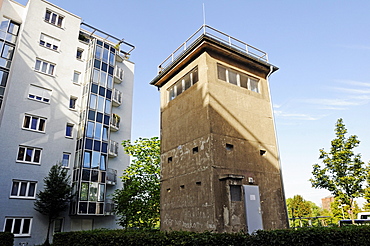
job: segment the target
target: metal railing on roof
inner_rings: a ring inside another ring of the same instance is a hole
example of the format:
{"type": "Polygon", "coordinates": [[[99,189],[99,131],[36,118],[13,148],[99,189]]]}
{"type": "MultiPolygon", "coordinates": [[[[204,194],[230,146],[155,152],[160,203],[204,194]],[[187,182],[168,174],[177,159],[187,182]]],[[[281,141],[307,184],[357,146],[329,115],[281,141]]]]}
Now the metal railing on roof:
{"type": "Polygon", "coordinates": [[[228,45],[233,48],[237,49],[250,55],[258,59],[263,61],[268,62],[268,57],[267,53],[261,50],[242,41],[220,31],[216,29],[204,24],[192,35],[184,42],[171,54],[157,67],[159,68],[158,73],[160,73],[166,68],[177,58],[197,39],[201,36],[204,35],[211,37],[223,43],[228,45]]]}
{"type": "Polygon", "coordinates": [[[86,28],[82,28],[84,32],[86,32],[88,35],[97,37],[103,40],[103,41],[107,41],[113,44],[114,45],[119,45],[123,44],[129,49],[128,51],[124,51],[120,50],[120,52],[126,54],[124,55],[129,55],[135,48],[135,46],[125,41],[123,40],[125,39],[120,39],[107,33],[92,26],[86,23],[82,22],[81,25],[82,26],[86,28]]]}

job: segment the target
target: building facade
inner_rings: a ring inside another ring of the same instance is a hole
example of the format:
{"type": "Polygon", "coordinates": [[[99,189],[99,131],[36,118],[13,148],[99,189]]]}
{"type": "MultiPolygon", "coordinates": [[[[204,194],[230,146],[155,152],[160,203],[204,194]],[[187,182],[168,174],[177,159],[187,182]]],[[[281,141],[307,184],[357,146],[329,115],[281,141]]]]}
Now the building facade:
{"type": "Polygon", "coordinates": [[[48,173],[52,165],[59,163],[69,172],[75,196],[69,210],[54,222],[51,232],[104,228],[117,228],[116,219],[112,212],[111,195],[115,189],[121,188],[121,183],[117,176],[129,165],[129,158],[120,146],[120,141],[131,138],[132,99],[134,75],[134,65],[129,59],[129,53],[134,49],[133,45],[82,22],[81,18],[53,4],[43,0],[29,0],[25,6],[11,0],[2,0],[0,4],[0,143],[0,155],[3,157],[0,162],[0,184],[4,191],[0,193],[0,230],[13,232],[15,236],[15,244],[24,243],[30,245],[42,243],[46,237],[47,219],[33,209],[33,205],[37,192],[43,189],[43,179],[48,173]]]}
{"type": "Polygon", "coordinates": [[[278,68],[267,62],[267,54],[249,45],[208,26],[204,25],[159,66],[159,74],[150,82],[159,88],[161,105],[161,230],[176,230],[230,232],[246,231],[250,233],[258,229],[275,229],[288,227],[288,223],[284,192],[269,89],[268,78],[278,68]]]}

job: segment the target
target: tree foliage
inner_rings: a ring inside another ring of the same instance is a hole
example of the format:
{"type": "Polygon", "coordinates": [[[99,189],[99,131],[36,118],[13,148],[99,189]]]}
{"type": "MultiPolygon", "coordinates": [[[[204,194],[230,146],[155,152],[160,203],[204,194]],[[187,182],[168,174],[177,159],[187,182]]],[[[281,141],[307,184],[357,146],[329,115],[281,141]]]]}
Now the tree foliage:
{"type": "Polygon", "coordinates": [[[54,164],[51,168],[48,174],[44,179],[44,190],[38,192],[34,204],[34,209],[44,215],[48,217],[48,227],[47,236],[44,245],[49,245],[49,235],[51,223],[63,212],[68,208],[68,203],[72,197],[72,188],[70,184],[70,177],[67,173],[67,169],[64,169],[60,164],[54,164]]]}
{"type": "Polygon", "coordinates": [[[346,129],[342,119],[338,119],[335,130],[336,138],[331,141],[331,147],[330,152],[326,152],[324,149],[320,149],[320,154],[319,159],[321,159],[323,164],[321,167],[319,164],[314,164],[312,172],[313,176],[310,180],[313,187],[316,188],[327,189],[333,195],[341,200],[342,204],[348,205],[350,210],[353,210],[353,206],[354,198],[361,197],[364,191],[363,187],[366,177],[366,172],[367,168],[361,160],[361,155],[353,153],[353,149],[359,145],[360,141],[358,140],[356,135],[352,135],[346,138],[347,129],[346,129]]]}
{"type": "Polygon", "coordinates": [[[158,225],[159,220],[160,184],[160,141],[156,136],[150,139],[144,138],[140,138],[133,143],[129,140],[123,141],[122,143],[125,153],[133,157],[130,165],[123,173],[122,179],[123,185],[122,189],[116,190],[113,198],[116,204],[116,212],[119,216],[118,224],[126,228],[132,227],[143,228],[152,228],[158,225]]]}

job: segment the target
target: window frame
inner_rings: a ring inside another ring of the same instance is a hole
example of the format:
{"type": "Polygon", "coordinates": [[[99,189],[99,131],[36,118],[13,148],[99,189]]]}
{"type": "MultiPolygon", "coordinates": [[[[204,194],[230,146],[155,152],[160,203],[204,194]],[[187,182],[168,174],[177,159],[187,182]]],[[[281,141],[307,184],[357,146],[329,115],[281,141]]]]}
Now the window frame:
{"type": "Polygon", "coordinates": [[[14,237],[31,237],[32,225],[33,218],[31,217],[5,217],[4,226],[3,231],[9,231],[7,230],[6,229],[7,221],[10,220],[12,220],[12,224],[10,232],[14,234],[14,237]],[[19,230],[20,233],[14,233],[15,220],[16,220],[19,219],[21,220],[21,224],[18,226],[20,227],[19,230]],[[25,220],[29,220],[29,225],[27,233],[23,233],[25,220]]]}
{"type": "Polygon", "coordinates": [[[71,153],[67,152],[63,152],[62,158],[61,165],[63,168],[69,168],[71,160],[71,153]],[[65,160],[64,156],[68,156],[67,165],[64,165],[64,160],[65,160]]]}
{"type": "Polygon", "coordinates": [[[23,130],[27,130],[36,132],[45,133],[46,124],[47,118],[39,116],[28,114],[27,113],[24,115],[22,127],[23,130]],[[36,119],[36,129],[32,129],[33,121],[31,120],[36,119]],[[26,117],[30,117],[30,119],[28,123],[29,126],[27,127],[25,126],[26,122],[26,117]],[[40,130],[40,124],[42,120],[43,122],[43,128],[44,129],[40,130]]]}
{"type": "Polygon", "coordinates": [[[62,28],[63,28],[65,16],[61,15],[58,13],[49,9],[46,9],[44,17],[44,20],[45,22],[57,27],[62,28]],[[55,21],[53,21],[53,16],[55,16],[55,21]],[[47,14],[49,11],[49,15],[47,18],[47,14]]]}
{"type": "Polygon", "coordinates": [[[50,104],[52,90],[35,85],[31,84],[30,85],[28,92],[28,96],[27,97],[28,99],[40,102],[50,104]],[[31,90],[38,90],[43,93],[39,93],[44,95],[39,95],[35,93],[29,93],[33,91],[31,90]],[[31,89],[32,88],[34,89],[31,89]]]}
{"type": "Polygon", "coordinates": [[[78,97],[72,96],[70,96],[69,102],[69,106],[68,106],[70,110],[77,110],[77,103],[78,97]],[[73,105],[72,103],[73,101],[73,105]]]}
{"type": "Polygon", "coordinates": [[[168,102],[173,100],[178,96],[190,88],[199,81],[199,73],[198,66],[196,66],[193,68],[187,73],[183,76],[167,89],[168,93],[168,102]],[[187,86],[189,82],[189,86],[187,88],[186,84],[187,86]],[[179,89],[181,89],[181,92],[179,92],[179,89]]]}
{"type": "Polygon", "coordinates": [[[13,179],[12,182],[12,184],[10,192],[10,198],[25,199],[36,199],[37,187],[37,181],[23,180],[13,179]],[[17,191],[17,195],[12,195],[13,191],[14,183],[17,182],[18,184],[17,191]],[[26,185],[25,196],[21,195],[22,183],[26,183],[26,185]],[[31,184],[35,184],[34,185],[33,195],[31,196],[29,195],[30,191],[30,188],[31,184]]]}
{"type": "Polygon", "coordinates": [[[44,33],[42,33],[41,32],[40,37],[39,45],[51,50],[59,52],[60,44],[60,40],[53,37],[44,33]],[[44,40],[45,39],[45,36],[46,37],[52,41],[52,43],[48,43],[48,42],[44,40]],[[50,47],[47,46],[47,44],[50,44],[50,47]],[[56,46],[56,49],[53,47],[56,46]],[[44,44],[41,43],[43,42],[44,44]]]}
{"type": "Polygon", "coordinates": [[[81,82],[81,72],[75,70],[73,74],[72,80],[74,84],[80,85],[81,84],[80,80],[81,82]],[[76,82],[75,78],[77,74],[77,80],[76,82]]]}
{"type": "Polygon", "coordinates": [[[73,132],[74,124],[71,123],[67,123],[66,126],[65,133],[65,137],[68,138],[73,138],[73,132]]]}
{"type": "Polygon", "coordinates": [[[82,60],[84,49],[81,48],[77,48],[76,55],[76,59],[78,60],[82,60]]]}
{"type": "Polygon", "coordinates": [[[42,148],[27,146],[23,145],[19,145],[17,155],[16,162],[21,163],[32,164],[36,165],[40,165],[41,164],[42,148]],[[27,161],[27,154],[28,150],[32,150],[31,157],[31,161],[27,161]],[[20,160],[21,148],[24,148],[23,156],[22,160],[20,160]],[[38,157],[36,157],[36,151],[38,151],[38,157]],[[39,159],[38,160],[38,162],[35,161],[35,158],[39,159]]]}
{"type": "Polygon", "coordinates": [[[255,77],[239,71],[226,66],[218,63],[217,66],[217,79],[237,86],[248,90],[251,91],[261,94],[260,83],[260,79],[255,77]],[[235,74],[236,75],[235,79],[237,80],[235,81],[231,81],[230,78],[231,74],[235,74]],[[246,87],[241,83],[242,79],[242,78],[247,79],[246,83],[246,87]],[[225,70],[225,74],[221,73],[220,72],[220,68],[224,70],[225,70]],[[252,85],[252,80],[253,82],[253,88],[252,85]]]}
{"type": "Polygon", "coordinates": [[[40,58],[36,58],[36,60],[34,70],[35,71],[39,73],[55,77],[55,72],[56,64],[42,59],[40,58]],[[43,71],[44,69],[45,66],[45,71],[43,71]]]}

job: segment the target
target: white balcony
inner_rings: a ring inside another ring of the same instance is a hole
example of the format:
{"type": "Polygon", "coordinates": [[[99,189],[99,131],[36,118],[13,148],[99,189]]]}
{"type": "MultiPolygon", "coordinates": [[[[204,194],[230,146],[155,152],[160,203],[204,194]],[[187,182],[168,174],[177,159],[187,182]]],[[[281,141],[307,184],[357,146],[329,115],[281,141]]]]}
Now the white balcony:
{"type": "Polygon", "coordinates": [[[106,181],[107,185],[116,185],[117,177],[117,170],[110,168],[108,168],[106,174],[106,181]]]}
{"type": "Polygon", "coordinates": [[[112,140],[109,141],[108,156],[111,157],[116,157],[118,154],[118,150],[119,146],[118,142],[116,142],[112,140]]]}
{"type": "Polygon", "coordinates": [[[114,82],[117,83],[121,83],[123,80],[124,73],[123,69],[118,66],[115,67],[114,78],[114,82]]]}
{"type": "Polygon", "coordinates": [[[121,105],[122,101],[122,92],[116,89],[114,89],[113,92],[112,103],[113,101],[113,106],[116,106],[117,107],[121,105]]]}
{"type": "Polygon", "coordinates": [[[120,126],[120,116],[116,114],[112,114],[110,122],[110,127],[111,131],[115,131],[114,132],[119,130],[120,126]]]}

